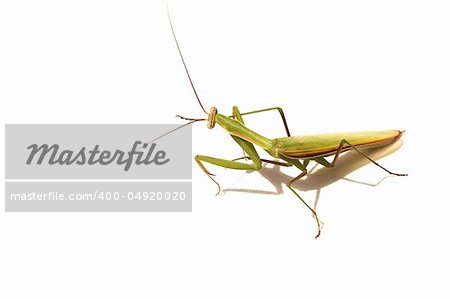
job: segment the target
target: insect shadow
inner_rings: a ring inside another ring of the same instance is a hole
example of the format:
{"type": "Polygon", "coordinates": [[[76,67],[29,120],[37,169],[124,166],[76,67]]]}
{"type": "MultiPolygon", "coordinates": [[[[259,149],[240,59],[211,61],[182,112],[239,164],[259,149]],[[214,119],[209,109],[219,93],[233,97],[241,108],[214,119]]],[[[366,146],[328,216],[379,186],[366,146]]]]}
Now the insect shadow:
{"type": "MultiPolygon", "coordinates": [[[[309,171],[305,178],[294,183],[292,187],[300,191],[307,191],[316,190],[314,208],[316,208],[319,200],[321,189],[342,179],[351,182],[365,185],[373,187],[377,186],[386,179],[395,176],[389,175],[383,177],[376,183],[364,182],[346,178],[347,175],[371,162],[355,151],[348,151],[341,156],[333,168],[319,167],[316,165],[309,171]]],[[[270,165],[266,163],[259,172],[260,175],[271,183],[276,191],[270,191],[258,189],[228,188],[223,189],[222,193],[233,192],[252,193],[268,195],[279,195],[284,193],[283,185],[291,180],[296,176],[291,176],[284,173],[279,165],[270,165]]],[[[365,154],[376,160],[389,155],[397,151],[403,145],[403,141],[400,139],[390,145],[380,148],[362,150],[365,154]]]]}

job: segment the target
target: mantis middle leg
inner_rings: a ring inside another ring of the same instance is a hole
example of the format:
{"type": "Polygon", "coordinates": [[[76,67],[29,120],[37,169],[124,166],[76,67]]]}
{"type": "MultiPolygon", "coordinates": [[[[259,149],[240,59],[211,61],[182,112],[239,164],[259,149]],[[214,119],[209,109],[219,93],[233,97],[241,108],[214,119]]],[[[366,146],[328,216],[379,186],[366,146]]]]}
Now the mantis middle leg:
{"type": "Polygon", "coordinates": [[[302,202],[312,213],[316,221],[318,229],[318,232],[316,236],[315,237],[316,239],[320,236],[321,232],[321,227],[319,219],[315,210],[305,201],[302,198],[292,187],[291,185],[295,182],[299,180],[308,173],[306,169],[296,177],[291,180],[286,184],[289,189],[299,198],[302,202]]]}
{"type": "MultiPolygon", "coordinates": [[[[287,123],[285,115],[282,108],[280,107],[272,107],[270,108],[262,109],[258,110],[241,113],[239,113],[240,116],[254,114],[269,111],[273,110],[277,110],[279,113],[281,117],[287,136],[289,137],[291,136],[287,123]]],[[[235,117],[235,108],[237,111],[237,107],[235,105],[233,108],[233,117],[235,117]]],[[[243,123],[242,117],[240,121],[243,123]]]]}

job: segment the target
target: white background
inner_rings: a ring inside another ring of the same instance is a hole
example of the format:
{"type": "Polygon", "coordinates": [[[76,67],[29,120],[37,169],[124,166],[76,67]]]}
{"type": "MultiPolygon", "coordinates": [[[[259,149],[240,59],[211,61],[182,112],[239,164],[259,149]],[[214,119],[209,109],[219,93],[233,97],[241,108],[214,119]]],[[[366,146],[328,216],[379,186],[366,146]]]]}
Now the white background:
{"type": "MultiPolygon", "coordinates": [[[[406,129],[402,147],[379,161],[390,170],[409,173],[408,177],[389,177],[376,187],[367,186],[384,178],[386,173],[372,165],[358,168],[363,161],[354,155],[340,163],[338,170],[319,170],[297,185],[310,203],[319,197],[318,212],[325,225],[320,240],[315,240],[315,223],[306,208],[286,189],[276,188],[297,172],[291,169],[280,172],[269,165],[260,173],[248,173],[209,167],[225,189],[236,189],[215,196],[215,186],[193,162],[193,213],[0,213],[2,288],[2,298],[308,298],[449,298],[449,184],[448,29],[448,7],[446,2],[314,2],[302,3],[263,3],[171,4],[171,13],[181,46],[200,96],[206,107],[217,106],[220,112],[228,115],[235,104],[243,111],[276,106],[284,107],[293,135],[362,130],[406,129]],[[338,179],[344,177],[367,184],[338,179]],[[279,190],[279,195],[262,194],[279,190]]],[[[164,4],[108,2],[30,3],[11,3],[1,5],[1,123],[175,123],[175,113],[191,117],[202,117],[185,75],[172,38],[164,4]]],[[[243,152],[219,129],[207,130],[203,122],[194,126],[193,153],[229,158],[239,157],[243,152]]],[[[269,137],[283,136],[283,129],[276,113],[248,117],[248,126],[269,137]]]]}

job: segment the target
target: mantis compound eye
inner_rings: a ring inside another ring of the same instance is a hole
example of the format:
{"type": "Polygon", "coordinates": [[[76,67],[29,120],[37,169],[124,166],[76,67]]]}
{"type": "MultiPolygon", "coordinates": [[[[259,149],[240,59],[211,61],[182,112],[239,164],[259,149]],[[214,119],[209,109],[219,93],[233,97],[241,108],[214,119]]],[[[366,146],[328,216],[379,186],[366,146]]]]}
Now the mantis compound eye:
{"type": "Polygon", "coordinates": [[[214,128],[216,121],[215,117],[217,113],[217,108],[213,107],[210,109],[210,113],[208,117],[207,124],[207,128],[210,129],[214,128]]]}

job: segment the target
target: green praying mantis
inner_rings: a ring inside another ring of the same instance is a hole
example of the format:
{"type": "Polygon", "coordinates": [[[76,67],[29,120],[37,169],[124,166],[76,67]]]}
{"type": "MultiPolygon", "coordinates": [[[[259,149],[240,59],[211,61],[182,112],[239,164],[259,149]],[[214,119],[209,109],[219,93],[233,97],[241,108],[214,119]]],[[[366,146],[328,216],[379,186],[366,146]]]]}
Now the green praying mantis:
{"type": "Polygon", "coordinates": [[[207,112],[202,104],[195,88],[180,48],[170,16],[168,9],[167,11],[171,30],[183,65],[193,91],[199,105],[207,117],[203,118],[189,118],[178,115],[181,119],[190,121],[183,126],[200,121],[207,121],[207,129],[213,129],[217,123],[226,131],[245,153],[243,157],[231,160],[197,154],[194,159],[205,174],[218,186],[218,195],[221,189],[219,184],[213,177],[214,175],[207,170],[203,163],[207,163],[225,168],[250,171],[256,171],[261,170],[263,162],[286,167],[297,167],[301,173],[285,184],[294,194],[312,213],[317,225],[316,239],[321,235],[321,223],[315,210],[291,186],[307,174],[310,161],[314,161],[323,166],[329,168],[334,167],[341,154],[350,150],[354,150],[362,156],[391,175],[400,176],[406,176],[407,174],[394,173],[379,164],[360,150],[387,146],[400,138],[404,132],[399,130],[370,131],[343,133],[335,133],[301,136],[291,136],[283,109],[279,107],[274,107],[241,113],[237,106],[232,107],[232,116],[219,114],[217,108],[213,107],[207,112]],[[287,136],[273,139],[268,138],[252,130],[245,125],[243,116],[265,112],[277,110],[281,118],[287,136]],[[261,158],[256,150],[255,146],[265,150],[274,160],[261,158]],[[333,157],[330,163],[326,157],[333,157]],[[245,158],[246,162],[240,162],[245,158]]]}

